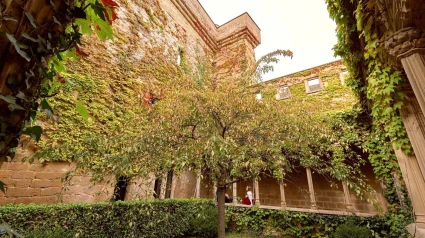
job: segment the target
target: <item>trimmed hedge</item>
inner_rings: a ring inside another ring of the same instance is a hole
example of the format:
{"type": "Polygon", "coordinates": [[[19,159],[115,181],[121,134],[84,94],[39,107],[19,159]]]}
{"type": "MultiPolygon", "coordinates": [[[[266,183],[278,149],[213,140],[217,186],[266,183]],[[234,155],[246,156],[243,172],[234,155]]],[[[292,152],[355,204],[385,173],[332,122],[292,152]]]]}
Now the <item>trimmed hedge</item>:
{"type": "Polygon", "coordinates": [[[347,216],[343,216],[313,213],[266,209],[262,209],[255,207],[251,208],[235,207],[228,207],[226,211],[226,220],[228,225],[228,229],[239,232],[254,234],[259,237],[333,237],[340,226],[348,223],[362,228],[369,231],[371,237],[389,237],[406,238],[410,236],[405,228],[408,224],[412,222],[412,217],[404,211],[391,206],[388,212],[383,215],[378,215],[371,217],[347,216]]]}
{"type": "MultiPolygon", "coordinates": [[[[217,237],[217,210],[213,200],[201,199],[165,199],[163,200],[131,201],[103,203],[83,203],[48,205],[8,205],[0,207],[0,218],[21,234],[31,237],[66,237],[62,234],[75,234],[79,237],[165,237],[217,237]]],[[[342,216],[277,210],[261,209],[255,206],[250,208],[228,206],[226,212],[227,229],[252,234],[258,237],[333,237],[339,226],[348,223],[365,228],[373,237],[396,237],[400,238],[409,237],[405,228],[405,226],[412,221],[409,215],[396,207],[391,206],[385,215],[370,217],[342,216]]]]}
{"type": "MultiPolygon", "coordinates": [[[[52,231],[60,228],[83,237],[183,237],[192,236],[191,232],[202,233],[199,229],[194,230],[190,227],[194,219],[204,216],[209,207],[215,208],[213,200],[197,199],[185,199],[177,200],[165,199],[163,200],[134,201],[103,203],[83,203],[48,205],[8,205],[0,207],[0,220],[4,221],[21,234],[25,235],[42,231],[52,231]]],[[[216,223],[217,215],[214,217],[203,218],[204,221],[211,221],[216,223]]]]}

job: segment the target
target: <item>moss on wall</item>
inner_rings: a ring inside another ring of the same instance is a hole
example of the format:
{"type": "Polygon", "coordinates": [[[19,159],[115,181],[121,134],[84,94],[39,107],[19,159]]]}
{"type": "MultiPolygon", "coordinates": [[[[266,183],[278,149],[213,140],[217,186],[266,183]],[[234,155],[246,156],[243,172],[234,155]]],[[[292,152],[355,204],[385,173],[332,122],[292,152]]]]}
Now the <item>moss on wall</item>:
{"type": "Polygon", "coordinates": [[[121,133],[137,135],[143,125],[143,121],[137,121],[146,109],[145,100],[147,94],[166,96],[170,85],[185,74],[200,75],[199,71],[205,71],[205,67],[199,68],[200,62],[205,65],[211,64],[210,60],[206,57],[209,53],[195,36],[188,37],[182,25],[169,21],[158,0],[146,1],[125,1],[119,9],[119,14],[120,19],[115,26],[115,41],[106,43],[90,37],[84,39],[86,45],[81,49],[90,56],[76,60],[67,62],[66,66],[69,73],[61,76],[72,83],[63,85],[59,94],[49,100],[54,111],[54,121],[50,120],[43,114],[39,115],[39,124],[43,124],[44,131],[43,138],[37,145],[38,149],[35,155],[41,157],[41,163],[45,160],[71,161],[75,159],[71,150],[62,150],[60,145],[77,149],[87,138],[106,137],[110,136],[118,130],[122,130],[121,133]],[[85,106],[90,116],[86,121],[75,109],[79,103],[85,106]],[[177,57],[181,52],[182,47],[184,53],[180,65],[177,65],[177,57]]]}
{"type": "Polygon", "coordinates": [[[346,86],[342,84],[340,76],[341,72],[345,70],[344,66],[339,62],[334,62],[329,64],[292,74],[285,77],[279,78],[273,81],[264,83],[265,85],[261,92],[264,97],[271,97],[275,98],[278,88],[284,85],[288,85],[290,92],[290,98],[279,100],[278,106],[279,105],[284,108],[285,111],[296,114],[308,112],[314,114],[330,113],[340,111],[351,110],[353,106],[357,101],[350,89],[346,86]],[[304,81],[318,76],[322,82],[323,88],[321,91],[313,93],[307,93],[305,86],[304,81]]]}

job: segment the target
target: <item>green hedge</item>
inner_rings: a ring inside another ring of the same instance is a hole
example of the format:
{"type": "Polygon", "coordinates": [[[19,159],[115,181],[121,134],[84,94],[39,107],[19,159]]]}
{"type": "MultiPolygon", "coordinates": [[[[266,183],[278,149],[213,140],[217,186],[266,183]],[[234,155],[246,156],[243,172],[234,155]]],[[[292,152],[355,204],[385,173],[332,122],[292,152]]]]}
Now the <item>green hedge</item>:
{"type": "MultiPolygon", "coordinates": [[[[0,219],[7,223],[18,232],[29,237],[66,237],[62,234],[76,234],[80,237],[194,237],[216,237],[217,227],[217,209],[212,200],[200,199],[166,199],[164,200],[132,201],[104,203],[89,203],[46,205],[9,205],[0,207],[0,219]]],[[[266,209],[237,207],[228,206],[226,212],[227,230],[252,234],[257,237],[332,237],[339,226],[349,223],[360,227],[367,228],[374,237],[409,237],[404,227],[411,222],[411,217],[394,206],[390,207],[389,212],[384,215],[371,217],[341,216],[266,209]]]]}
{"type": "Polygon", "coordinates": [[[248,209],[241,207],[228,207],[226,214],[226,219],[229,230],[246,233],[253,234],[259,237],[334,237],[335,233],[340,226],[349,223],[369,230],[371,237],[389,237],[406,238],[410,236],[405,228],[408,224],[412,222],[412,218],[409,214],[395,206],[391,206],[386,214],[371,217],[343,216],[313,213],[265,209],[260,209],[256,207],[248,209]]]}
{"type": "MultiPolygon", "coordinates": [[[[194,220],[204,219],[204,221],[216,221],[217,216],[205,218],[205,212],[211,207],[215,208],[214,201],[201,199],[193,200],[188,199],[176,200],[166,199],[164,200],[134,201],[124,202],[102,203],[89,203],[46,205],[17,205],[13,206],[9,205],[0,207],[0,219],[9,224],[12,228],[25,235],[42,231],[52,231],[60,228],[79,235],[79,237],[182,237],[195,235],[204,231],[197,229],[195,230],[190,227],[194,220]]],[[[216,233],[216,228],[211,231],[216,233]]]]}

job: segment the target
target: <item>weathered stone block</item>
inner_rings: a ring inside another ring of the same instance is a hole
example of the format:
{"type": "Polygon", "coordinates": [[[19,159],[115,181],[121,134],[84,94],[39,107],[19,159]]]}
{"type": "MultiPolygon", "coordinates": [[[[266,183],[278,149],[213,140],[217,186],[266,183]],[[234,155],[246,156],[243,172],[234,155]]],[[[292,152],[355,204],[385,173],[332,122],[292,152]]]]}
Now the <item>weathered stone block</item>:
{"type": "Polygon", "coordinates": [[[14,186],[17,187],[25,188],[29,187],[30,183],[31,183],[31,179],[18,179],[20,180],[15,180],[14,186]]]}
{"type": "Polygon", "coordinates": [[[58,188],[56,187],[54,188],[42,188],[41,191],[41,196],[49,196],[56,195],[60,194],[62,190],[60,189],[62,188],[58,188]]]}
{"type": "Polygon", "coordinates": [[[40,196],[41,189],[39,188],[17,188],[13,187],[7,189],[6,196],[11,197],[27,197],[36,196],[40,196]]]}
{"type": "Polygon", "coordinates": [[[1,170],[0,173],[0,179],[3,178],[11,178],[13,173],[13,171],[1,170]]]}
{"type": "Polygon", "coordinates": [[[14,171],[12,175],[12,178],[15,179],[33,179],[35,176],[35,172],[29,171],[14,171]]]}
{"type": "Polygon", "coordinates": [[[6,168],[8,170],[16,170],[23,171],[27,170],[30,166],[28,163],[15,162],[4,164],[7,165],[6,168]]]}
{"type": "Polygon", "coordinates": [[[39,179],[35,179],[31,181],[30,186],[30,187],[37,188],[43,188],[50,187],[52,186],[52,182],[51,180],[39,179]]]}
{"type": "Polygon", "coordinates": [[[57,179],[63,176],[63,173],[59,172],[44,172],[40,173],[37,173],[35,177],[37,179],[57,179]]]}

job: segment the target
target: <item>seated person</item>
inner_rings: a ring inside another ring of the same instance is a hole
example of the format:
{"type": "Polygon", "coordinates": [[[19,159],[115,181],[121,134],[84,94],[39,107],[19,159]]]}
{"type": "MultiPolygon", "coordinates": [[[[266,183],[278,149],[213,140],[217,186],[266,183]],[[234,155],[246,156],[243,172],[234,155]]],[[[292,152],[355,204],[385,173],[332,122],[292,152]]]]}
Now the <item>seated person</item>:
{"type": "Polygon", "coordinates": [[[251,202],[249,198],[245,196],[245,197],[242,198],[242,202],[240,203],[247,205],[251,205],[251,202]]]}
{"type": "Polygon", "coordinates": [[[233,199],[229,197],[229,196],[226,192],[225,194],[225,203],[232,203],[233,201],[233,199]]]}

